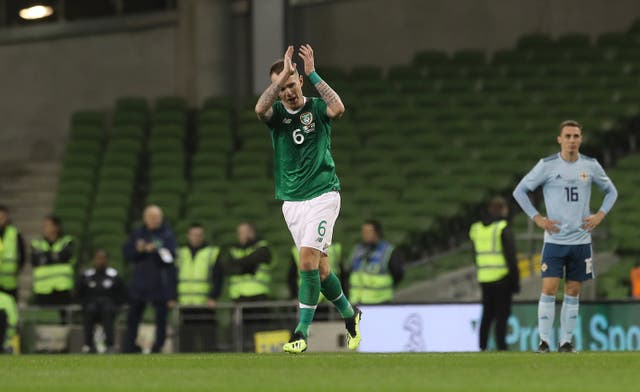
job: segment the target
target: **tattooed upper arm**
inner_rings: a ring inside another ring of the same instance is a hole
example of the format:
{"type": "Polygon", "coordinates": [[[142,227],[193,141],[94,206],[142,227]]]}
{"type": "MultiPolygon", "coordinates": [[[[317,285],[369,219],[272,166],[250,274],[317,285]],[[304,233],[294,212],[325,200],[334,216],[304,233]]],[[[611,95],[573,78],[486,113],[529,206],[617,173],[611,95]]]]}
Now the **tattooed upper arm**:
{"type": "Polygon", "coordinates": [[[266,112],[257,112],[257,115],[259,119],[265,122],[269,121],[273,115],[273,108],[270,107],[266,112]]]}

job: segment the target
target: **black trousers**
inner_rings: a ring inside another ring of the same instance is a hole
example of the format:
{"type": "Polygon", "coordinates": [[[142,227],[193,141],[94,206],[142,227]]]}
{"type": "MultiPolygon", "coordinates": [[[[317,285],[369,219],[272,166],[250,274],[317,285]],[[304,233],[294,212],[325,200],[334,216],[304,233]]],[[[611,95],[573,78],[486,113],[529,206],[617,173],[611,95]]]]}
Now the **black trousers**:
{"type": "MultiPolygon", "coordinates": [[[[265,310],[260,308],[245,308],[243,311],[243,352],[254,352],[255,348],[254,337],[255,333],[269,328],[263,317],[265,310]]],[[[234,300],[234,302],[256,302],[269,300],[267,295],[258,295],[251,297],[241,297],[234,300]]]]}
{"type": "MultiPolygon", "coordinates": [[[[54,291],[49,294],[35,294],[35,300],[36,304],[42,306],[64,306],[68,305],[72,303],[72,296],[71,291],[54,291]]],[[[67,323],[67,315],[64,310],[60,310],[60,320],[63,325],[67,323]]]]}
{"type": "Polygon", "coordinates": [[[483,312],[480,327],[480,350],[486,350],[491,326],[495,321],[495,334],[497,349],[502,351],[507,350],[506,340],[507,324],[511,311],[512,295],[510,282],[508,277],[495,282],[485,283],[481,283],[483,312]]]}
{"type": "Polygon", "coordinates": [[[110,348],[114,346],[115,324],[115,319],[117,311],[117,307],[112,303],[105,301],[87,302],[83,307],[84,344],[95,350],[93,336],[95,327],[97,323],[101,323],[106,336],[105,341],[106,346],[110,348]]]}
{"type": "MultiPolygon", "coordinates": [[[[140,348],[136,346],[135,342],[137,337],[138,329],[141,320],[147,303],[147,301],[132,299],[129,303],[129,309],[127,319],[127,328],[123,350],[124,352],[131,353],[139,352],[140,348]]],[[[154,308],[156,333],[154,343],[152,347],[152,352],[157,353],[161,351],[166,339],[166,330],[168,310],[167,307],[167,301],[155,301],[151,303],[154,308]]]]}
{"type": "Polygon", "coordinates": [[[180,309],[182,321],[180,328],[179,337],[179,352],[209,352],[216,351],[216,332],[217,334],[215,311],[206,307],[201,309],[180,309]]]}
{"type": "Polygon", "coordinates": [[[5,311],[0,309],[0,353],[4,352],[5,343],[7,335],[8,327],[8,317],[5,311]]]}

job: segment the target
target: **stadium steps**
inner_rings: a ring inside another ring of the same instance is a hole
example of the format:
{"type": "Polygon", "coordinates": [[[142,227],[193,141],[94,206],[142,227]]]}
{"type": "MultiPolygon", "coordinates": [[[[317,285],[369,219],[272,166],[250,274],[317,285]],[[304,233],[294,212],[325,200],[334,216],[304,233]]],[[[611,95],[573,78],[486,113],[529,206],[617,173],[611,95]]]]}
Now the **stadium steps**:
{"type": "MultiPolygon", "coordinates": [[[[474,266],[464,266],[451,271],[441,273],[435,277],[403,286],[397,290],[394,296],[394,301],[401,303],[417,303],[427,301],[481,301],[481,291],[476,279],[476,271],[474,266]]],[[[619,268],[621,264],[619,256],[611,252],[604,252],[596,254],[596,270],[599,278],[584,283],[581,293],[581,300],[593,300],[606,298],[606,292],[600,287],[603,277],[611,276],[607,271],[613,271],[617,274],[612,279],[616,279],[615,283],[622,279],[620,271],[628,276],[629,271],[626,264],[619,268]]],[[[513,297],[515,301],[535,301],[540,297],[541,281],[540,277],[535,275],[521,280],[521,292],[513,297]]],[[[470,253],[466,252],[460,254],[447,256],[447,260],[454,258],[465,260],[472,265],[472,261],[470,253]]],[[[429,269],[429,263],[424,263],[419,266],[412,266],[405,274],[411,274],[416,268],[429,269]]],[[[562,297],[560,288],[558,298],[562,297]]],[[[437,262],[437,258],[431,262],[437,262]]]]}
{"type": "MultiPolygon", "coordinates": [[[[44,217],[51,213],[51,206],[55,197],[57,178],[60,171],[60,163],[55,161],[48,162],[27,162],[15,167],[21,169],[10,172],[6,171],[0,178],[2,185],[2,203],[9,207],[12,219],[17,225],[23,236],[27,252],[29,252],[29,245],[31,240],[42,235],[42,222],[44,217]]],[[[31,295],[31,266],[27,264],[20,275],[20,303],[25,303],[31,295]]]]}

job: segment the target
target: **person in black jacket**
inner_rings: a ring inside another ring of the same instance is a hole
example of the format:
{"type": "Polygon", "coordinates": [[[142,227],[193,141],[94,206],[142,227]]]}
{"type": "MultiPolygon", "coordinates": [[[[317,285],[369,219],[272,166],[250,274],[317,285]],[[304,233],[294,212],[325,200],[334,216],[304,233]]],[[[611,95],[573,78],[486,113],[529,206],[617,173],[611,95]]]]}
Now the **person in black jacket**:
{"type": "Polygon", "coordinates": [[[157,353],[161,351],[166,337],[166,328],[168,309],[177,306],[177,279],[175,261],[177,242],[173,231],[163,220],[162,210],[157,205],[151,205],[145,208],[143,216],[144,225],[133,232],[123,247],[124,258],[133,264],[133,272],[129,290],[129,308],[127,320],[127,329],[124,345],[124,352],[141,352],[141,348],[135,344],[140,321],[147,303],[152,303],[155,311],[156,338],[151,351],[157,353]]]}
{"type": "Polygon", "coordinates": [[[115,317],[119,306],[124,303],[126,294],[124,285],[117,270],[108,266],[108,256],[105,250],[100,249],[95,252],[93,268],[87,269],[79,278],[76,284],[77,291],[76,295],[83,308],[84,341],[83,352],[92,353],[96,352],[93,336],[96,323],[100,322],[104,328],[106,351],[110,353],[114,352],[115,317]]]}
{"type": "Polygon", "coordinates": [[[473,249],[474,260],[478,270],[478,280],[481,284],[483,311],[480,327],[479,342],[480,350],[487,350],[490,327],[495,320],[495,332],[497,349],[502,351],[507,349],[506,340],[507,324],[511,311],[512,296],[520,290],[518,268],[514,235],[507,223],[507,219],[509,211],[507,201],[501,197],[494,197],[488,204],[486,212],[482,220],[471,226],[470,235],[473,242],[473,249]]]}

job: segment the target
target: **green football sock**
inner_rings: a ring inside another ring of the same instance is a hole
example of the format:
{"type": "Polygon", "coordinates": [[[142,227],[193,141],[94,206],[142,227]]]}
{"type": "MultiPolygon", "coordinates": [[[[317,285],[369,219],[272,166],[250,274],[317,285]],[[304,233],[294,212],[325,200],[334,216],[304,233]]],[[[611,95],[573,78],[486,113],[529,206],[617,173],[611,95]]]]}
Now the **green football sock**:
{"type": "Polygon", "coordinates": [[[352,306],[344,294],[338,277],[331,271],[329,275],[321,284],[321,293],[336,306],[343,319],[351,318],[355,314],[352,306]]]}
{"type": "Polygon", "coordinates": [[[315,270],[305,271],[301,271],[301,283],[298,296],[300,311],[300,319],[295,331],[301,333],[306,339],[308,336],[309,328],[313,320],[319,297],[321,284],[320,279],[319,270],[315,270]]]}

